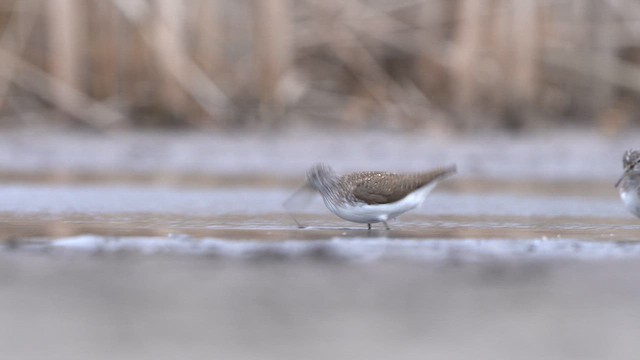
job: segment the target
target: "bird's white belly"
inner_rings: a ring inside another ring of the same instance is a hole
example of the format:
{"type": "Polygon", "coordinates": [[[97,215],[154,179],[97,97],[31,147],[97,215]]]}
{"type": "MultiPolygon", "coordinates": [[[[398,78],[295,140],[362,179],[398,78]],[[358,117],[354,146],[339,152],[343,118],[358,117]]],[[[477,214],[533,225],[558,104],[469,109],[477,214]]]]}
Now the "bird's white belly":
{"type": "Polygon", "coordinates": [[[338,216],[349,221],[361,223],[371,223],[387,221],[396,217],[403,213],[413,209],[421,205],[437,183],[432,183],[411,193],[401,200],[387,204],[377,204],[373,205],[363,204],[351,206],[350,205],[334,207],[327,203],[327,207],[338,216]]]}
{"type": "Polygon", "coordinates": [[[620,195],[623,202],[628,210],[634,214],[640,217],[640,200],[638,197],[638,191],[634,189],[627,191],[620,191],[620,195]]]}

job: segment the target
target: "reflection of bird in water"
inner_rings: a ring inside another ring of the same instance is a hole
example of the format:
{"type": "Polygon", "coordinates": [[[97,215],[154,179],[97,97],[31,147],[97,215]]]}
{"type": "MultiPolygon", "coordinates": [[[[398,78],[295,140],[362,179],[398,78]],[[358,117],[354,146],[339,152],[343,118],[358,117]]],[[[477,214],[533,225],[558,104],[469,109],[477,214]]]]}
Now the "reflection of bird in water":
{"type": "Polygon", "coordinates": [[[634,150],[627,150],[623,156],[623,167],[624,171],[621,177],[615,185],[619,190],[620,196],[627,209],[640,218],[640,151],[634,150]]]}
{"type": "MultiPolygon", "coordinates": [[[[371,171],[365,172],[359,172],[338,176],[328,165],[318,164],[310,169],[307,174],[307,183],[302,190],[308,193],[309,188],[318,191],[321,195],[327,208],[336,215],[346,220],[361,223],[367,223],[370,230],[372,223],[382,222],[387,230],[389,229],[387,221],[395,218],[400,215],[421,205],[439,181],[455,173],[457,167],[451,166],[426,172],[401,174],[371,171]]],[[[296,192],[292,199],[298,196],[296,192]]]]}

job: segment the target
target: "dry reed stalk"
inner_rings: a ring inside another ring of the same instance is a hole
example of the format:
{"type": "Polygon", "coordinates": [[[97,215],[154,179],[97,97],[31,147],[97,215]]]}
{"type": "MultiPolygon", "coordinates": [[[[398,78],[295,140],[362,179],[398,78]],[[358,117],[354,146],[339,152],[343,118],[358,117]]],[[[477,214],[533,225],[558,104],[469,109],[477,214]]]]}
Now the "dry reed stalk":
{"type": "MultiPolygon", "coordinates": [[[[331,50],[329,66],[347,67],[335,72],[349,78],[333,79],[347,90],[336,97],[357,99],[376,111],[380,109],[411,118],[421,117],[429,108],[429,99],[417,99],[409,80],[394,78],[387,60],[401,58],[403,65],[416,65],[423,84],[430,82],[437,85],[422,86],[426,95],[440,91],[443,105],[453,101],[456,110],[466,115],[472,110],[496,106],[505,108],[516,102],[522,105],[535,105],[537,93],[550,84],[562,89],[572,99],[566,104],[597,112],[616,100],[616,87],[630,89],[633,96],[640,91],[639,66],[617,59],[617,52],[625,40],[635,46],[640,35],[635,14],[640,6],[629,0],[606,1],[526,0],[456,0],[434,0],[408,3],[328,0],[324,1],[250,0],[236,3],[210,0],[92,0],[17,0],[10,5],[18,8],[2,31],[0,45],[0,105],[6,99],[12,82],[50,101],[61,110],[97,127],[105,126],[121,116],[117,111],[91,99],[89,95],[106,98],[116,95],[131,102],[131,108],[162,104],[186,122],[203,111],[208,119],[219,120],[228,114],[230,101],[217,85],[222,84],[237,99],[252,99],[257,93],[263,105],[266,125],[293,100],[287,93],[287,80],[300,69],[292,69],[295,51],[320,49],[319,54],[331,50]],[[308,23],[323,23],[295,45],[293,39],[293,21],[301,18],[308,23]],[[253,24],[253,58],[246,56],[251,41],[245,33],[247,22],[253,24]],[[34,4],[42,5],[48,22],[34,21],[34,4]],[[539,12],[552,8],[548,24],[541,22],[539,12]],[[50,75],[41,71],[41,54],[45,54],[50,75]],[[453,51],[447,51],[451,38],[449,27],[452,21],[457,21],[453,30],[453,51]],[[539,29],[543,27],[554,31],[542,37],[539,29]],[[415,17],[404,6],[421,10],[415,17]],[[356,90],[351,89],[353,74],[356,79],[356,90]],[[301,7],[311,8],[300,17],[301,7]],[[252,71],[246,69],[256,69],[255,79],[251,82],[252,71]]],[[[344,114],[344,108],[334,112],[344,114]]]]}
{"type": "Polygon", "coordinates": [[[513,12],[511,29],[513,49],[512,59],[514,72],[511,77],[513,82],[511,88],[515,97],[516,104],[533,104],[535,100],[536,95],[538,75],[538,60],[540,57],[539,53],[538,30],[539,22],[537,1],[533,0],[511,0],[513,12]]]}
{"type": "MultiPolygon", "coordinates": [[[[151,31],[140,30],[140,35],[146,46],[154,51],[154,59],[163,71],[174,79],[177,88],[188,93],[211,118],[218,119],[228,116],[227,112],[234,110],[227,97],[199,66],[190,58],[183,38],[183,42],[178,41],[182,36],[176,36],[174,32],[170,30],[173,25],[168,28],[165,25],[165,21],[161,20],[164,16],[159,19],[155,19],[154,25],[151,31]],[[160,43],[155,41],[160,39],[160,43]],[[166,53],[169,57],[165,58],[166,53]]],[[[120,1],[113,2],[119,9],[129,23],[135,26],[141,23],[147,13],[140,14],[130,11],[126,2],[120,1]]],[[[172,5],[166,5],[163,11],[167,12],[172,5]]],[[[186,115],[182,121],[191,121],[186,115]]],[[[166,13],[164,17],[169,17],[170,13],[166,13]]],[[[187,114],[186,110],[181,114],[187,114]]],[[[161,1],[171,1],[169,0],[157,0],[161,1]]]]}
{"type": "Polygon", "coordinates": [[[153,36],[155,47],[157,51],[158,59],[165,71],[161,73],[160,96],[161,103],[166,104],[174,114],[183,114],[187,112],[187,101],[185,92],[180,85],[176,82],[176,78],[183,78],[186,71],[188,54],[185,44],[186,40],[185,32],[186,22],[186,5],[183,1],[167,0],[156,0],[154,3],[157,10],[154,23],[153,36]]]}
{"type": "Polygon", "coordinates": [[[291,66],[293,53],[292,36],[293,27],[291,23],[290,4],[288,0],[253,0],[252,15],[254,34],[254,44],[256,67],[258,72],[259,94],[262,105],[272,114],[279,114],[284,110],[285,102],[278,90],[284,76],[291,66]]]}
{"type": "Polygon", "coordinates": [[[608,55],[610,58],[606,61],[611,61],[614,65],[615,71],[611,72],[606,69],[594,69],[590,59],[573,57],[568,55],[565,51],[548,51],[544,59],[545,64],[562,70],[575,76],[580,79],[585,79],[593,77],[598,80],[640,93],[640,66],[616,58],[612,55],[608,55]]]}
{"type": "Polygon", "coordinates": [[[83,73],[82,62],[83,58],[82,54],[85,50],[83,41],[85,40],[83,36],[87,33],[83,23],[84,1],[80,0],[46,0],[49,25],[48,31],[50,46],[50,67],[52,75],[59,80],[50,83],[54,103],[60,108],[77,108],[82,105],[75,103],[80,98],[71,94],[58,86],[63,83],[77,89],[81,89],[81,85],[83,73]]]}
{"type": "MultiPolygon", "coordinates": [[[[371,100],[379,107],[386,108],[387,112],[391,114],[398,115],[405,119],[411,119],[411,114],[402,100],[404,91],[393,79],[388,76],[378,63],[374,55],[358,40],[357,36],[345,27],[342,32],[341,43],[336,43],[328,40],[328,45],[345,66],[355,75],[359,85],[360,85],[364,94],[355,94],[356,96],[351,98],[351,101],[355,101],[355,109],[363,106],[362,100],[367,99],[371,100]]],[[[346,111],[353,109],[353,104],[347,103],[346,111]]]]}
{"type": "Polygon", "coordinates": [[[224,56],[224,44],[223,27],[221,21],[222,14],[219,13],[220,9],[217,5],[217,1],[200,1],[191,8],[192,14],[190,14],[195,22],[192,35],[195,39],[194,44],[194,60],[207,74],[211,74],[214,79],[224,75],[224,70],[227,66],[224,56]]]}
{"type": "Polygon", "coordinates": [[[446,21],[448,14],[447,1],[436,0],[438,1],[424,1],[419,12],[419,27],[415,35],[415,45],[418,51],[419,57],[417,69],[417,75],[421,91],[431,102],[442,105],[450,105],[451,90],[450,89],[449,65],[447,55],[447,44],[446,21]]]}
{"type": "MultiPolygon", "coordinates": [[[[190,13],[189,16],[196,23],[190,28],[193,32],[190,36],[194,38],[193,47],[194,45],[193,58],[194,62],[214,81],[219,84],[229,83],[233,68],[228,64],[224,55],[224,44],[223,27],[221,23],[222,14],[219,13],[220,9],[216,1],[208,0],[210,1],[200,1],[189,9],[190,13]]],[[[215,120],[201,108],[198,108],[199,118],[205,117],[201,120],[203,124],[210,123],[215,120]]]]}
{"type": "Polygon", "coordinates": [[[53,103],[60,97],[67,99],[65,102],[58,102],[59,109],[66,112],[80,121],[97,128],[108,128],[122,121],[125,117],[120,113],[107,105],[94,101],[84,93],[74,88],[34,66],[24,61],[12,53],[0,49],[0,77],[6,79],[10,79],[17,85],[53,103]],[[59,91],[55,94],[50,91],[50,87],[59,91]],[[16,69],[15,74],[8,69],[16,69]]]}
{"type": "Polygon", "coordinates": [[[512,79],[513,67],[512,55],[513,47],[511,32],[512,32],[512,12],[510,7],[504,5],[510,5],[511,0],[493,0],[493,4],[497,11],[491,12],[489,19],[489,30],[493,34],[489,40],[488,47],[492,50],[493,58],[495,64],[494,75],[495,77],[493,86],[490,88],[491,92],[491,99],[496,108],[501,109],[508,105],[512,93],[510,88],[512,79]]]}
{"type": "MultiPolygon", "coordinates": [[[[26,46],[28,37],[31,33],[36,17],[36,10],[37,3],[33,1],[16,1],[11,12],[11,17],[0,38],[0,49],[10,52],[19,57],[21,56],[26,46]]],[[[10,62],[5,65],[4,71],[8,74],[8,78],[3,78],[0,82],[0,109],[3,108],[6,100],[13,77],[16,71],[14,62],[10,62]]]]}
{"type": "MultiPolygon", "coordinates": [[[[419,114],[415,114],[410,108],[410,102],[418,97],[423,106],[428,106],[429,102],[423,94],[415,88],[415,85],[407,84],[408,90],[404,89],[382,66],[378,57],[366,45],[364,39],[368,39],[369,33],[366,26],[358,23],[363,15],[371,21],[375,18],[385,27],[396,29],[406,27],[386,14],[372,10],[358,2],[343,3],[338,1],[330,2],[328,1],[317,5],[318,12],[333,13],[340,13],[338,21],[334,18],[329,18],[334,23],[329,30],[328,24],[320,24],[322,30],[317,32],[322,44],[326,44],[341,62],[355,77],[360,93],[351,94],[342,113],[346,120],[351,121],[358,120],[360,122],[372,112],[384,111],[382,115],[388,125],[408,124],[415,125],[418,121],[419,114]]],[[[378,33],[375,43],[390,43],[382,33],[378,33]]]]}
{"type": "MultiPolygon", "coordinates": [[[[587,72],[581,73],[585,76],[581,77],[574,76],[578,73],[565,77],[565,87],[572,101],[575,105],[573,111],[578,110],[576,99],[589,97],[590,89],[586,88],[585,84],[591,83],[594,76],[592,66],[589,59],[586,57],[590,50],[590,40],[585,36],[588,34],[589,24],[587,20],[589,16],[589,5],[588,1],[575,1],[570,3],[567,16],[570,26],[568,33],[568,41],[565,54],[571,62],[580,63],[580,67],[587,65],[587,72]]],[[[582,105],[588,105],[589,100],[582,105]]]]}
{"type": "Polygon", "coordinates": [[[443,22],[444,22],[445,11],[444,4],[439,0],[422,2],[419,12],[419,28],[415,33],[415,41],[416,47],[420,55],[429,59],[429,62],[443,63],[442,59],[444,50],[445,38],[443,22]]]}
{"type": "Polygon", "coordinates": [[[461,0],[459,12],[460,16],[456,25],[455,34],[455,43],[452,55],[451,63],[452,69],[452,85],[454,89],[454,102],[457,111],[466,111],[477,105],[476,101],[478,97],[478,88],[476,79],[478,68],[477,64],[480,59],[479,58],[481,48],[482,18],[483,12],[486,8],[487,0],[461,0]]]}
{"type": "MultiPolygon", "coordinates": [[[[594,68],[603,73],[605,77],[610,78],[615,76],[616,66],[614,59],[614,55],[619,45],[617,41],[620,37],[618,27],[614,25],[615,17],[608,2],[599,2],[595,4],[594,14],[593,35],[595,57],[593,57],[593,64],[594,68]]],[[[596,80],[593,85],[594,97],[594,107],[596,112],[601,112],[611,107],[614,102],[614,88],[610,82],[596,80]]]]}
{"type": "Polygon", "coordinates": [[[119,79],[120,75],[118,58],[119,54],[119,36],[120,22],[119,15],[111,2],[105,1],[91,1],[86,4],[90,9],[88,16],[91,21],[89,25],[92,36],[90,45],[89,46],[91,74],[88,78],[88,84],[91,88],[91,94],[98,99],[106,99],[119,96],[119,79]]]}

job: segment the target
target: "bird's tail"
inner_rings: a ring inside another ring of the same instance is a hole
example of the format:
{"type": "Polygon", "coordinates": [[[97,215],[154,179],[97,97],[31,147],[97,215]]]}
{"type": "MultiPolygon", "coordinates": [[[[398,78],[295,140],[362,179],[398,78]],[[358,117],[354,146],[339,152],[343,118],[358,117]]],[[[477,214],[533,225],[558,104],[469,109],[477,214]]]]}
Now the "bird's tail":
{"type": "Polygon", "coordinates": [[[457,166],[455,164],[444,167],[438,168],[422,174],[426,181],[425,182],[439,181],[451,176],[457,173],[457,166]]]}

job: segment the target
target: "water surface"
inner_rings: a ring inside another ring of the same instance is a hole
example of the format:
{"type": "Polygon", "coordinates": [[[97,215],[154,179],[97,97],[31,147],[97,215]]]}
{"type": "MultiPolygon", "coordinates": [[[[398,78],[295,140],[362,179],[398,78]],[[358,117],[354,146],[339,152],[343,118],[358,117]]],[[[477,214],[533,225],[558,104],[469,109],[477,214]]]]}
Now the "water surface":
{"type": "Polygon", "coordinates": [[[417,359],[637,359],[640,330],[640,220],[625,212],[613,186],[619,175],[621,152],[635,144],[640,134],[631,132],[618,138],[604,138],[590,131],[561,131],[528,135],[480,134],[474,137],[386,134],[293,134],[248,135],[135,133],[112,134],[0,132],[0,308],[0,346],[7,357],[21,359],[211,359],[417,359]],[[322,160],[340,171],[363,170],[417,171],[450,163],[458,164],[459,174],[437,187],[424,205],[391,223],[391,230],[346,222],[332,215],[318,198],[293,214],[305,227],[300,229],[281,205],[299,186],[309,165],[322,160]]]}

